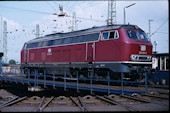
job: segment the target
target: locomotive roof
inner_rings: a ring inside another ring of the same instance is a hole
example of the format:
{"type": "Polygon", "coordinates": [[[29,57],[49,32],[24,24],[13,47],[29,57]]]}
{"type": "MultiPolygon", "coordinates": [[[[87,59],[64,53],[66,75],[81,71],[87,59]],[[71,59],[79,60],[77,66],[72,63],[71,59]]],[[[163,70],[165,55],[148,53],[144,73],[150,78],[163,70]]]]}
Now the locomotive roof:
{"type": "MultiPolygon", "coordinates": [[[[118,24],[116,25],[109,25],[94,27],[86,29],[76,31],[64,33],[59,33],[49,34],[42,37],[39,37],[29,41],[30,42],[32,42],[42,40],[47,40],[55,38],[66,37],[77,35],[90,33],[95,32],[99,32],[103,30],[115,29],[122,28],[136,29],[136,25],[122,25],[118,24]]],[[[138,29],[142,30],[139,28],[138,28],[138,29]]]]}

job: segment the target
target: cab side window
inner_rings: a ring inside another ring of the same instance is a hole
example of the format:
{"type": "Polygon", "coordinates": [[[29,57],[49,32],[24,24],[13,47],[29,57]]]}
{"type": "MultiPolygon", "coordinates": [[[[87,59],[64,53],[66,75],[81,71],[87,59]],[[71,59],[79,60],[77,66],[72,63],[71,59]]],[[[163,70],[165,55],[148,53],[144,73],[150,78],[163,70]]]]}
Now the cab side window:
{"type": "Polygon", "coordinates": [[[118,39],[118,31],[117,30],[115,31],[111,31],[110,34],[109,39],[118,39]]]}
{"type": "Polygon", "coordinates": [[[106,40],[108,39],[109,32],[108,34],[108,32],[104,32],[103,34],[103,38],[101,39],[106,40]]]}
{"type": "Polygon", "coordinates": [[[118,39],[119,38],[118,31],[116,30],[112,30],[114,31],[103,32],[102,39],[103,40],[107,40],[118,39]]]}

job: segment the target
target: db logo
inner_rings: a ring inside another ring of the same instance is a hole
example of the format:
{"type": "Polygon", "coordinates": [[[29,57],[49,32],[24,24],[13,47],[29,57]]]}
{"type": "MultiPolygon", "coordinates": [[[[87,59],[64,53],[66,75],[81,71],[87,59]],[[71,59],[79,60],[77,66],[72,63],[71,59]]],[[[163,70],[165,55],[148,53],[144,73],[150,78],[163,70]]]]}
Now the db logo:
{"type": "Polygon", "coordinates": [[[51,50],[52,49],[48,49],[47,55],[52,55],[51,50]]]}
{"type": "Polygon", "coordinates": [[[146,45],[141,45],[141,51],[146,51],[146,45]]]}

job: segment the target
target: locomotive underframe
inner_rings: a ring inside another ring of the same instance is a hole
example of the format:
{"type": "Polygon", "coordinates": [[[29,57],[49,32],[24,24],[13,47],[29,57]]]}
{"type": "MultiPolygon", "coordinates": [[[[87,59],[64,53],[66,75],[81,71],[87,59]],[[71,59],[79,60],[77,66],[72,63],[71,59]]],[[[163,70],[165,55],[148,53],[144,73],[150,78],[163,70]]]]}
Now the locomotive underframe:
{"type": "Polygon", "coordinates": [[[34,70],[34,69],[38,69],[40,74],[41,73],[43,73],[45,69],[46,70],[46,74],[53,74],[55,71],[55,75],[64,75],[65,71],[66,73],[66,74],[72,77],[74,77],[76,76],[75,72],[78,71],[83,71],[85,72],[80,72],[81,75],[86,78],[90,77],[88,73],[90,71],[96,71],[96,74],[94,74],[95,78],[99,79],[100,78],[107,79],[107,71],[111,72],[111,79],[118,79],[120,78],[120,74],[121,72],[125,73],[125,78],[136,80],[139,79],[141,80],[144,76],[144,72],[149,71],[151,71],[151,68],[152,62],[94,62],[90,63],[84,62],[80,62],[82,63],[32,63],[26,64],[22,63],[21,65],[21,69],[24,69],[25,73],[27,72],[27,69],[34,70]]]}

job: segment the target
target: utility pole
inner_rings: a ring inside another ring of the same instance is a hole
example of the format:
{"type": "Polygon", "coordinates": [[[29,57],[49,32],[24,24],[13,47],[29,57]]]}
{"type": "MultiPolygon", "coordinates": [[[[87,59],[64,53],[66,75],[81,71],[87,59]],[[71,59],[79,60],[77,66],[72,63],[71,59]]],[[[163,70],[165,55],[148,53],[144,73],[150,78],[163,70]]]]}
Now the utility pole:
{"type": "Polygon", "coordinates": [[[149,19],[149,23],[148,21],[149,25],[149,29],[148,36],[150,39],[151,41],[151,24],[150,26],[151,22],[152,21],[154,20],[149,19]]]}
{"type": "Polygon", "coordinates": [[[7,63],[7,21],[4,21],[3,35],[3,52],[4,54],[3,59],[2,59],[4,63],[7,63]]]}
{"type": "Polygon", "coordinates": [[[112,25],[116,23],[116,0],[108,0],[108,14],[107,25],[112,25]]]}
{"type": "Polygon", "coordinates": [[[39,28],[39,24],[37,24],[36,27],[36,38],[40,37],[39,36],[39,33],[40,29],[39,28]]]}

